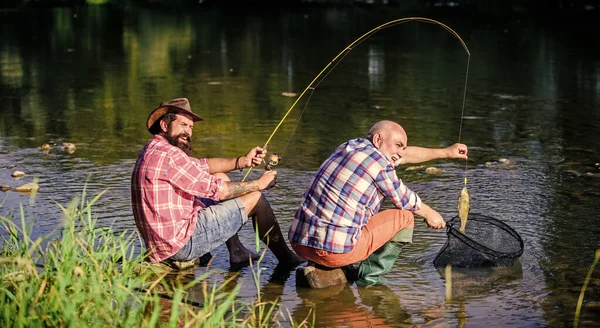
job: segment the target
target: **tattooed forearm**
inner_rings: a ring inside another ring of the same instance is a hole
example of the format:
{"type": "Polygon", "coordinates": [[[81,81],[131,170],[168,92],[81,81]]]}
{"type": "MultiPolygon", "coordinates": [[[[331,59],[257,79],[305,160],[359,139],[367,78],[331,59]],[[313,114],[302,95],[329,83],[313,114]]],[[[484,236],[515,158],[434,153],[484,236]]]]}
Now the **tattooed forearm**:
{"type": "Polygon", "coordinates": [[[247,194],[251,192],[260,190],[258,183],[256,181],[244,182],[234,182],[228,181],[223,184],[221,191],[221,195],[220,199],[223,200],[235,198],[247,194]]]}

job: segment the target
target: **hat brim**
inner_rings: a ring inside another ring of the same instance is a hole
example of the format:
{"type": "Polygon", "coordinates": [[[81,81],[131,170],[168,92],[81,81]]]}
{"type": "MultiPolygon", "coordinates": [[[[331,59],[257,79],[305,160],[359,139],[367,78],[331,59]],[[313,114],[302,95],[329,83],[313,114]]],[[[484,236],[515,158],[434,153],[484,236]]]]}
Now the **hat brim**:
{"type": "Polygon", "coordinates": [[[151,133],[156,134],[152,130],[153,125],[163,116],[168,113],[184,114],[190,116],[194,122],[200,121],[204,120],[202,118],[190,111],[176,106],[161,106],[152,111],[149,115],[147,121],[147,128],[151,133]]]}

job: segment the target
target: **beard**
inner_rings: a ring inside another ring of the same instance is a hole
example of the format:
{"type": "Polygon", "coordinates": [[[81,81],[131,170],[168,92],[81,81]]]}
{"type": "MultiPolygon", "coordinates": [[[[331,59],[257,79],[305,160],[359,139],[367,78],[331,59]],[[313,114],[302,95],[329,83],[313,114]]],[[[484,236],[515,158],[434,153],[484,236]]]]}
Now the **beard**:
{"type": "Polygon", "coordinates": [[[162,134],[168,142],[172,145],[182,150],[186,155],[191,156],[192,150],[191,137],[186,133],[181,133],[173,136],[171,125],[168,126],[166,133],[162,134]],[[187,142],[182,141],[181,138],[184,138],[187,142]]]}

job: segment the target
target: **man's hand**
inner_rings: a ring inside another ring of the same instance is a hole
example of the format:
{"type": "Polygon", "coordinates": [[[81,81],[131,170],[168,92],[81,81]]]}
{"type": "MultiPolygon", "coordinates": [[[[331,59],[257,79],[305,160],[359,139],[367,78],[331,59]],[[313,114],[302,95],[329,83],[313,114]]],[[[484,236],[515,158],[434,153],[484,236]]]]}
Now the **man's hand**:
{"type": "Polygon", "coordinates": [[[254,166],[258,165],[262,163],[263,159],[266,155],[266,151],[262,148],[257,146],[249,151],[244,157],[243,163],[243,168],[254,166]]]}
{"type": "Polygon", "coordinates": [[[440,214],[436,211],[433,210],[431,214],[424,218],[427,224],[430,228],[439,229],[443,228],[447,225],[446,224],[444,220],[440,214]]]}
{"type": "Polygon", "coordinates": [[[276,185],[277,171],[273,170],[270,171],[265,171],[257,181],[259,185],[260,190],[266,190],[271,188],[276,185]]]}
{"type": "Polygon", "coordinates": [[[420,210],[414,211],[414,213],[424,218],[427,224],[430,228],[439,229],[443,228],[447,225],[441,215],[426,204],[422,201],[420,210]]]}
{"type": "Polygon", "coordinates": [[[468,158],[467,153],[468,153],[468,149],[466,145],[461,143],[456,143],[444,149],[447,158],[466,159],[468,158]]]}

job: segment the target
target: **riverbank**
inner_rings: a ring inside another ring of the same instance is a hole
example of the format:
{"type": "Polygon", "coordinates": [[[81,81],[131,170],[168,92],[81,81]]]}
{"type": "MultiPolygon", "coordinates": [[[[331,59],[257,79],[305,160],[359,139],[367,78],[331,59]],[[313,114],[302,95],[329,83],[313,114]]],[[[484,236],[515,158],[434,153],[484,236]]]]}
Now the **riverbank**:
{"type": "MultiPolygon", "coordinates": [[[[83,196],[64,207],[60,205],[64,215],[64,225],[49,235],[33,239],[31,233],[34,221],[21,214],[20,218],[0,217],[0,275],[2,279],[0,283],[0,320],[6,327],[35,327],[44,326],[79,327],[211,327],[215,326],[242,327],[266,327],[277,326],[284,317],[277,302],[263,302],[259,291],[253,303],[245,303],[236,299],[242,285],[229,286],[227,281],[221,285],[211,285],[207,279],[213,272],[207,269],[201,274],[154,270],[142,255],[135,256],[134,244],[138,237],[135,232],[116,233],[110,228],[97,226],[91,208],[102,194],[90,200],[86,199],[84,190],[83,196]],[[190,296],[190,289],[202,290],[201,300],[193,300],[190,296]]],[[[253,265],[258,279],[261,271],[260,260],[253,265]]],[[[290,319],[291,326],[307,326],[306,322],[295,323],[290,319]]]]}

